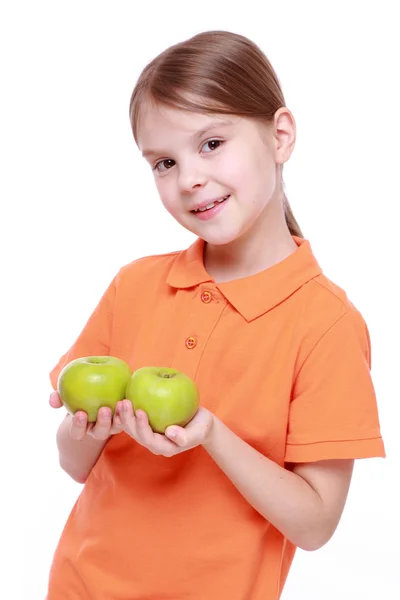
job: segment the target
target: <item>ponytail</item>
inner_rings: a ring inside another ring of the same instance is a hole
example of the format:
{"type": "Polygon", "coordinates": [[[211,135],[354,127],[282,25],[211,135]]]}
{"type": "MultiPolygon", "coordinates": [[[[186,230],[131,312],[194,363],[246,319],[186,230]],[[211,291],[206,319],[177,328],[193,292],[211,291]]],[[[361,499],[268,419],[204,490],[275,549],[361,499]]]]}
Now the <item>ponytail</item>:
{"type": "Polygon", "coordinates": [[[294,216],[287,198],[285,192],[283,195],[283,204],[286,222],[291,235],[299,237],[304,238],[303,234],[294,216]]]}

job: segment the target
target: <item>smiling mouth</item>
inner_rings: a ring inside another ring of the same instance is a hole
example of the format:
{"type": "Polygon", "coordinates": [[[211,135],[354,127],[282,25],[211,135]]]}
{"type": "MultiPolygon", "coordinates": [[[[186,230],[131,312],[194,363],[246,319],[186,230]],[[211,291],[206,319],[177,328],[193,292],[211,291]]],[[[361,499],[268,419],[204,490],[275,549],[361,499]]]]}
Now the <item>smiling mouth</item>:
{"type": "Polygon", "coordinates": [[[228,195],[216,201],[211,203],[203,208],[196,209],[191,211],[192,213],[203,212],[204,212],[213,208],[218,204],[222,203],[223,202],[229,198],[229,195],[228,195]]]}

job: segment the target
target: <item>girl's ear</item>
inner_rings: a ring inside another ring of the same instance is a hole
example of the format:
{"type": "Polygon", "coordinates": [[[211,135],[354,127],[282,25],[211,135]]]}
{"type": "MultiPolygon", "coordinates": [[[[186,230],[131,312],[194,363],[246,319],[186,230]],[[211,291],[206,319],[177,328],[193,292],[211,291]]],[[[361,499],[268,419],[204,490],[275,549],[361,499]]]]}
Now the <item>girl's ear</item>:
{"type": "Polygon", "coordinates": [[[293,151],[296,140],[296,125],[295,120],[290,110],[285,107],[282,107],[276,111],[274,118],[274,123],[273,134],[275,146],[275,160],[277,164],[282,164],[288,161],[293,151]]]}

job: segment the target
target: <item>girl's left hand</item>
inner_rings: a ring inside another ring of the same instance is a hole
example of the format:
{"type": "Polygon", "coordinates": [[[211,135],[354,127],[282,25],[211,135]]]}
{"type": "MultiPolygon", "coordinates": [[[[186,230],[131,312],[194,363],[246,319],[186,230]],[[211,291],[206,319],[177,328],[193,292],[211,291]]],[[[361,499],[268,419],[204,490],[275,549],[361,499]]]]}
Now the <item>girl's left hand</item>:
{"type": "Polygon", "coordinates": [[[182,452],[193,448],[206,442],[210,438],[213,422],[213,414],[203,407],[199,407],[198,411],[191,421],[184,427],[174,425],[167,428],[164,435],[162,434],[153,432],[149,424],[147,415],[144,411],[139,410],[134,413],[132,405],[129,400],[123,400],[117,404],[116,411],[120,418],[123,430],[141,445],[147,448],[154,454],[167,457],[171,457],[182,452]]]}

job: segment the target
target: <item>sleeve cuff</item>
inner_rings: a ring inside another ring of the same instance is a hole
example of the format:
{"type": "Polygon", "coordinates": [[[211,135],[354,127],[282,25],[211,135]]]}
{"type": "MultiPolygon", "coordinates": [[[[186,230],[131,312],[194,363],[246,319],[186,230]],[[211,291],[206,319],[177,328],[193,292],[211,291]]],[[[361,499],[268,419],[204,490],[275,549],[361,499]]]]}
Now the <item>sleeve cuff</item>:
{"type": "Polygon", "coordinates": [[[379,457],[384,458],[386,457],[384,445],[383,441],[381,437],[353,440],[327,441],[304,444],[287,444],[286,449],[285,462],[289,463],[306,462],[315,462],[320,460],[339,459],[355,459],[379,457]]]}

